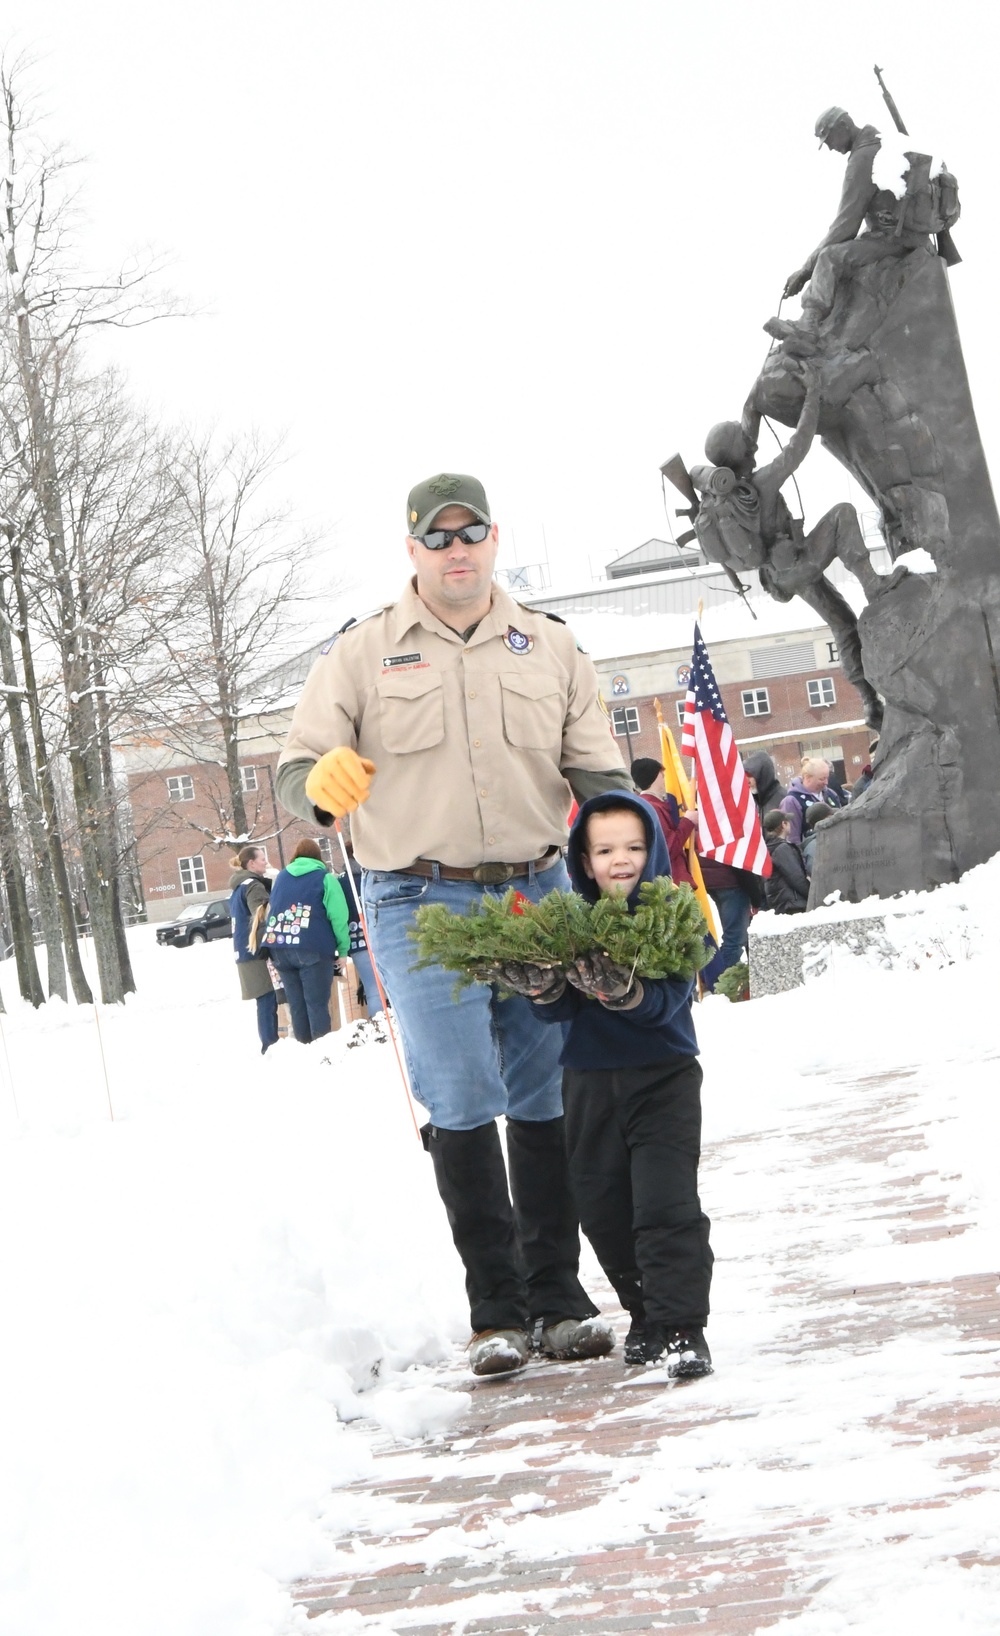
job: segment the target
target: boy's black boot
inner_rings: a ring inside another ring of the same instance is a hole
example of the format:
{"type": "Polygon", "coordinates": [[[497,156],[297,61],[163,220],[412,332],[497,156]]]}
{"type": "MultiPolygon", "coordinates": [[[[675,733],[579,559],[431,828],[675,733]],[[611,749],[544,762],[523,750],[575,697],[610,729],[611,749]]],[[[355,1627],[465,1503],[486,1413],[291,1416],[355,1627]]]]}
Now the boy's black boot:
{"type": "Polygon", "coordinates": [[[660,1364],[666,1361],[667,1373],[671,1378],[682,1379],[696,1378],[713,1372],[711,1354],[702,1328],[694,1326],[674,1327],[651,1323],[646,1325],[646,1339],[645,1360],[646,1364],[660,1364]]]}
{"type": "Polygon", "coordinates": [[[646,1363],[647,1335],[647,1325],[644,1317],[632,1315],[629,1330],[624,1343],[623,1352],[624,1361],[627,1366],[638,1366],[646,1363]]]}
{"type": "Polygon", "coordinates": [[[463,1132],[427,1125],[420,1132],[433,1162],[438,1190],[446,1210],[455,1246],[464,1264],[472,1330],[477,1335],[485,1331],[530,1330],[525,1287],[518,1258],[513,1215],[499,1134],[494,1122],[463,1132]]]}
{"type": "Polygon", "coordinates": [[[506,1118],[507,1159],[518,1249],[527,1287],[528,1306],[532,1320],[542,1319],[546,1329],[566,1318],[584,1319],[598,1316],[598,1310],[584,1290],[578,1276],[580,1247],[578,1215],[570,1188],[563,1117],[539,1122],[506,1118]]]}

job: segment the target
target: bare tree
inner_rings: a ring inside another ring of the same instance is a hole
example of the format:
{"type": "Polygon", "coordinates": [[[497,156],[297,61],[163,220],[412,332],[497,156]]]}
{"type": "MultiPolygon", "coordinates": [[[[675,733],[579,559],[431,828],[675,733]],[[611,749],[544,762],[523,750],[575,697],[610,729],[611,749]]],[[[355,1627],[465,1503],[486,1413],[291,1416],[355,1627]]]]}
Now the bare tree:
{"type": "MultiPolygon", "coordinates": [[[[89,585],[66,489],[66,388],[78,380],[78,353],[82,334],[95,325],[129,326],[163,314],[145,299],[150,267],[125,267],[114,281],[87,279],[75,265],[71,231],[73,200],[67,185],[66,155],[39,141],[19,95],[24,66],[0,63],[0,112],[5,123],[6,173],[0,185],[0,242],[7,285],[2,345],[12,365],[4,409],[8,451],[5,467],[8,490],[15,490],[8,534],[24,675],[47,838],[57,854],[58,817],[34,678],[29,635],[29,590],[34,593],[34,608],[50,608],[66,697],[67,727],[65,742],[102,995],[106,1001],[119,1001],[132,984],[118,903],[107,767],[101,745],[100,662],[88,623],[89,585]],[[42,561],[47,566],[47,585],[30,577],[42,561]]],[[[76,949],[75,928],[65,880],[55,868],[55,884],[71,977],[78,1000],[90,996],[76,949]]]]}
{"type": "Polygon", "coordinates": [[[253,435],[186,434],[177,445],[171,467],[175,503],[176,553],[173,592],[149,608],[149,637],[166,655],[166,672],[156,669],[156,693],[149,696],[144,718],[168,747],[218,771],[213,790],[219,826],[212,840],[225,845],[259,834],[264,815],[260,791],[249,810],[240,772],[238,728],[249,679],[267,668],[269,652],[308,595],[307,574],[314,538],[295,528],[285,507],[269,503],[267,493],[281,462],[281,445],[253,435]]]}

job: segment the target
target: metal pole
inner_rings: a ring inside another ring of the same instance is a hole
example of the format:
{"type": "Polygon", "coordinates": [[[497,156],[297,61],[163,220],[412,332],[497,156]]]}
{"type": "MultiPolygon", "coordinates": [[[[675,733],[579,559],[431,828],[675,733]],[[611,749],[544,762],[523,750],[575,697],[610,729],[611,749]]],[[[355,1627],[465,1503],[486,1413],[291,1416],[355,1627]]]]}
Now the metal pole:
{"type": "Polygon", "coordinates": [[[339,819],[335,819],[334,826],[344,865],[344,869],[360,922],[376,983],[400,1072],[411,1118],[418,1141],[423,1145],[423,1140],[416,1114],[411,1086],[397,1038],[398,1020],[394,1012],[390,1012],[388,1000],[377,970],[374,953],[366,919],[351,867],[350,859],[347,853],[339,819]]]}

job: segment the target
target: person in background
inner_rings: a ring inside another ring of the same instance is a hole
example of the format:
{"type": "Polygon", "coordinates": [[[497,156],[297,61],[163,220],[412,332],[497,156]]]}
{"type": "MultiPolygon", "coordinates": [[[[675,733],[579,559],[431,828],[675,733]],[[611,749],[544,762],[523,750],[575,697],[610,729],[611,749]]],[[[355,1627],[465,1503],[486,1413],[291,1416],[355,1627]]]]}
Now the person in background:
{"type": "Polygon", "coordinates": [[[819,825],[833,816],[835,809],[820,801],[807,807],[804,819],[804,834],[801,848],[808,875],[812,878],[816,846],[816,832],[819,825]]]}
{"type": "Polygon", "coordinates": [[[809,879],[801,847],[790,839],[790,818],[779,809],[773,809],[763,820],[764,839],[771,857],[772,873],[765,883],[766,907],[779,914],[803,913],[807,908],[809,891],[809,879]]]}
{"type": "Polygon", "coordinates": [[[690,809],[681,815],[676,797],[665,792],[663,764],[650,757],[641,757],[631,762],[630,771],[634,784],[644,800],[655,810],[668,847],[671,877],[676,885],[686,884],[693,889],[694,884],[687,862],[685,847],[697,824],[697,809],[690,809]]]}
{"type": "Polygon", "coordinates": [[[765,751],[758,751],[744,758],[744,769],[761,818],[780,805],[787,793],[786,789],[778,780],[773,760],[765,751]]]}
{"type": "Polygon", "coordinates": [[[879,738],[874,736],[869,745],[869,760],[862,768],[861,772],[852,789],[851,800],[856,800],[870,785],[873,775],[873,762],[879,743],[879,738]]]}
{"type": "Polygon", "coordinates": [[[827,761],[821,758],[803,757],[801,775],[793,780],[786,795],[780,803],[778,809],[790,817],[791,823],[789,839],[798,846],[801,842],[803,831],[803,821],[806,808],[815,802],[824,801],[831,806],[839,806],[844,803],[828,791],[830,769],[827,761]]]}
{"type": "Polygon", "coordinates": [[[271,887],[270,879],[265,875],[266,857],[262,849],[252,844],[242,848],[233,860],[233,870],[229,883],[230,890],[229,909],[232,925],[235,954],[243,999],[256,1001],[257,1023],[262,1055],[278,1040],[278,999],[265,959],[249,946],[251,927],[256,911],[267,906],[271,887]]]}
{"type": "Polygon", "coordinates": [[[263,943],[280,974],[288,1001],[295,1039],[307,1044],[331,1031],[330,1000],[337,955],[347,956],[350,946],[349,917],[343,890],[322,860],[318,841],[307,839],[300,842],[289,864],[278,874],[273,883],[263,943]]]}
{"type": "Polygon", "coordinates": [[[341,825],[340,834],[349,869],[338,874],[337,878],[348,906],[350,937],[350,953],[363,993],[364,1001],[370,1020],[382,1013],[383,1007],[358,909],[362,887],[362,870],[354,855],[353,844],[345,826],[341,825]]]}

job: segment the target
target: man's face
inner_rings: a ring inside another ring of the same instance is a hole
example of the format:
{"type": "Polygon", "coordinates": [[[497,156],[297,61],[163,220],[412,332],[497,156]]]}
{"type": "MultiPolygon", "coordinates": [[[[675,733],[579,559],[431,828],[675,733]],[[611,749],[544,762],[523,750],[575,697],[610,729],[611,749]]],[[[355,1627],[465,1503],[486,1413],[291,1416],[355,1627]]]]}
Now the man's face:
{"type": "MultiPolygon", "coordinates": [[[[407,537],[407,550],[416,572],[417,592],[423,599],[458,611],[481,602],[488,596],[498,549],[498,525],[493,524],[485,540],[477,544],[467,545],[455,537],[445,549],[431,551],[417,537],[407,537]]],[[[434,518],[433,529],[457,529],[480,520],[468,508],[456,505],[447,507],[434,518]]]]}
{"type": "Polygon", "coordinates": [[[582,855],[583,866],[588,877],[594,881],[601,893],[608,895],[619,894],[628,895],[635,887],[645,866],[648,854],[645,826],[639,814],[623,809],[592,813],[588,821],[586,848],[582,855]]]}
{"type": "Polygon", "coordinates": [[[830,150],[843,154],[850,150],[852,135],[851,127],[844,120],[839,120],[822,140],[830,150]]]}
{"type": "Polygon", "coordinates": [[[829,774],[829,768],[827,764],[823,763],[816,768],[802,774],[802,785],[808,792],[818,792],[827,786],[829,774]]]}

